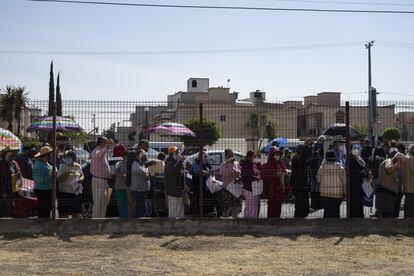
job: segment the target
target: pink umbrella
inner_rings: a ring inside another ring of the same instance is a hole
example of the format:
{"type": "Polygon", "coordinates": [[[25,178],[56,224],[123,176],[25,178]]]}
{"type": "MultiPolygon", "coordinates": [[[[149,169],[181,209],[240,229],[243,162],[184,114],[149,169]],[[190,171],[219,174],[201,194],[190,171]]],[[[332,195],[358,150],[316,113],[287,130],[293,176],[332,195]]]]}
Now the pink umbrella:
{"type": "Polygon", "coordinates": [[[147,129],[146,132],[151,133],[164,133],[172,135],[183,136],[190,136],[195,137],[196,135],[195,133],[184,125],[182,124],[170,122],[166,122],[155,126],[153,126],[147,129]]]}

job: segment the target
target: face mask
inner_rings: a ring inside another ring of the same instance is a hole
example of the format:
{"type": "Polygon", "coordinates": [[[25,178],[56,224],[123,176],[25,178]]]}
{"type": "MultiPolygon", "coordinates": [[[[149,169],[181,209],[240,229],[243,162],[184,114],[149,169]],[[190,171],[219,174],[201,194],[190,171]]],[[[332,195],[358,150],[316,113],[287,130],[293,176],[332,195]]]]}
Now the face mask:
{"type": "Polygon", "coordinates": [[[178,160],[179,159],[179,155],[178,154],[174,154],[173,157],[174,160],[178,160]]]}
{"type": "Polygon", "coordinates": [[[260,163],[260,159],[258,158],[256,158],[252,161],[254,161],[254,163],[260,163]]]}
{"type": "Polygon", "coordinates": [[[63,160],[65,164],[69,165],[73,164],[73,160],[70,158],[66,158],[63,160]]]}
{"type": "Polygon", "coordinates": [[[275,155],[274,158],[277,162],[278,161],[280,160],[280,156],[279,155],[275,155]]]}
{"type": "Polygon", "coordinates": [[[354,148],[353,150],[352,148],[352,155],[357,156],[359,156],[359,150],[354,148]]]}

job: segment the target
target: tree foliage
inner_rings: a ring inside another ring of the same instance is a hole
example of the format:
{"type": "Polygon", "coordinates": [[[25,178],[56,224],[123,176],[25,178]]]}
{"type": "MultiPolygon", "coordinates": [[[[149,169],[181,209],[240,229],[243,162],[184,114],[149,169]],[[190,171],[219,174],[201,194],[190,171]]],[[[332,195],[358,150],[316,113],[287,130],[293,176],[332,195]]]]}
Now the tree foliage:
{"type": "Polygon", "coordinates": [[[116,128],[115,123],[112,123],[110,127],[109,128],[109,129],[103,131],[103,135],[109,139],[115,140],[116,139],[115,134],[115,130],[116,128]]]}
{"type": "Polygon", "coordinates": [[[137,133],[135,132],[137,131],[133,131],[129,133],[128,136],[128,141],[133,142],[135,141],[135,137],[137,133]]]}
{"type": "Polygon", "coordinates": [[[50,65],[50,70],[49,89],[49,99],[48,112],[48,116],[53,116],[54,105],[55,97],[54,79],[53,68],[53,60],[50,65]]]}
{"type": "Polygon", "coordinates": [[[6,87],[3,91],[4,94],[1,96],[0,109],[0,118],[7,122],[8,125],[7,128],[9,131],[13,131],[13,121],[14,99],[14,87],[10,86],[6,86],[6,87]]]}
{"type": "Polygon", "coordinates": [[[365,126],[361,124],[354,124],[352,127],[360,133],[360,138],[363,139],[367,138],[368,136],[368,128],[365,126]]]}
{"type": "Polygon", "coordinates": [[[208,119],[203,120],[203,124],[201,124],[199,120],[194,118],[187,121],[184,125],[193,131],[196,135],[196,137],[186,136],[181,136],[181,140],[184,142],[185,146],[200,146],[200,131],[203,130],[203,135],[204,145],[208,145],[210,146],[214,144],[220,137],[220,132],[218,126],[216,122],[208,119]]]}
{"type": "Polygon", "coordinates": [[[17,124],[17,136],[21,135],[20,134],[21,124],[21,113],[26,107],[28,103],[28,94],[25,90],[25,87],[21,86],[16,87],[12,86],[7,86],[3,90],[4,94],[0,97],[0,118],[8,123],[8,130],[13,131],[13,120],[16,120],[17,124]]]}
{"type": "Polygon", "coordinates": [[[60,74],[59,72],[57,77],[56,92],[56,115],[58,116],[62,116],[62,99],[60,89],[60,74]]]}
{"type": "Polygon", "coordinates": [[[384,131],[382,135],[383,139],[387,140],[388,141],[395,140],[399,140],[401,136],[399,128],[391,127],[389,128],[384,129],[384,131]]]}

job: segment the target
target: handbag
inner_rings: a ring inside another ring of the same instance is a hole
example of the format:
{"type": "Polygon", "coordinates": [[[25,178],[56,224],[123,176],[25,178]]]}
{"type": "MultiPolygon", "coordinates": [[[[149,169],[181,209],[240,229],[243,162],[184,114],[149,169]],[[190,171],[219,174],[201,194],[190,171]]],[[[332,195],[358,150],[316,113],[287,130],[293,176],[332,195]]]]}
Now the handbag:
{"type": "Polygon", "coordinates": [[[218,191],[222,189],[223,183],[223,182],[216,180],[217,179],[213,176],[211,176],[207,179],[206,184],[206,185],[210,192],[213,194],[218,191]]]}
{"type": "Polygon", "coordinates": [[[243,187],[241,183],[239,182],[234,182],[234,181],[230,183],[226,188],[231,194],[237,198],[240,198],[241,194],[242,196],[243,187]]]}
{"type": "Polygon", "coordinates": [[[373,207],[373,195],[374,190],[372,186],[372,181],[370,180],[365,179],[362,185],[362,188],[364,192],[363,199],[363,205],[367,207],[373,207]]]}
{"type": "Polygon", "coordinates": [[[258,196],[262,194],[263,194],[263,180],[259,180],[255,181],[252,181],[251,185],[252,187],[252,192],[253,196],[258,196]]]}

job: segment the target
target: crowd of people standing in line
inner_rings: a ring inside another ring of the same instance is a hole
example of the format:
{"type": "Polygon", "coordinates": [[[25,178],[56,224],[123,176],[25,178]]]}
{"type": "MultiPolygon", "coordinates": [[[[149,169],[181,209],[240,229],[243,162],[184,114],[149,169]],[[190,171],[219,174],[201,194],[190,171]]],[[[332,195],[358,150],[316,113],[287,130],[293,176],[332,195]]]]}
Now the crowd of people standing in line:
{"type": "MultiPolygon", "coordinates": [[[[261,159],[260,153],[249,151],[242,160],[236,161],[233,150],[225,149],[225,160],[216,170],[211,167],[206,149],[202,150],[194,160],[190,161],[181,156],[179,148],[173,146],[169,147],[167,155],[160,153],[157,160],[148,160],[149,141],[142,139],[134,151],[129,151],[124,147],[104,137],[98,137],[96,146],[91,153],[90,172],[92,176],[91,185],[93,202],[92,218],[105,218],[110,190],[109,186],[113,187],[120,218],[152,216],[152,204],[148,197],[152,185],[161,185],[165,193],[166,204],[168,208],[168,218],[180,218],[188,215],[197,216],[240,217],[244,200],[243,218],[258,218],[260,210],[260,199],[265,199],[267,203],[267,218],[280,218],[286,193],[294,195],[294,218],[306,218],[312,210],[324,209],[324,218],[339,218],[341,205],[347,196],[346,165],[350,167],[350,193],[346,203],[350,205],[350,218],[364,218],[364,206],[375,206],[376,212],[371,215],[381,218],[399,218],[402,199],[405,195],[404,210],[404,217],[414,217],[414,145],[410,145],[407,151],[403,143],[390,142],[387,146],[382,143],[375,148],[367,141],[353,143],[348,165],[345,157],[346,151],[343,140],[335,140],[329,147],[325,147],[326,140],[322,136],[314,143],[308,138],[303,145],[298,145],[292,153],[289,149],[280,150],[276,145],[271,147],[266,160],[261,159]],[[214,191],[210,190],[206,184],[210,177],[222,182],[221,188],[214,191]],[[108,160],[109,152],[123,159],[115,165],[115,171],[111,171],[108,160]],[[367,196],[366,185],[370,185],[372,191],[371,195],[367,196]],[[257,193],[255,189],[257,185],[261,186],[263,192],[257,193]],[[200,209],[200,192],[204,198],[200,209]],[[241,192],[234,192],[238,186],[241,192]]],[[[28,147],[23,148],[22,154],[17,156],[15,151],[6,149],[1,152],[0,169],[1,174],[0,181],[0,216],[6,217],[14,215],[14,198],[18,188],[16,183],[23,177],[34,181],[37,200],[39,218],[49,218],[52,207],[52,175],[51,154],[53,149],[46,145],[31,157],[32,148],[28,147]]],[[[79,218],[82,208],[82,193],[85,176],[73,150],[65,150],[59,156],[56,176],[58,183],[57,204],[59,217],[79,218]]]]}

